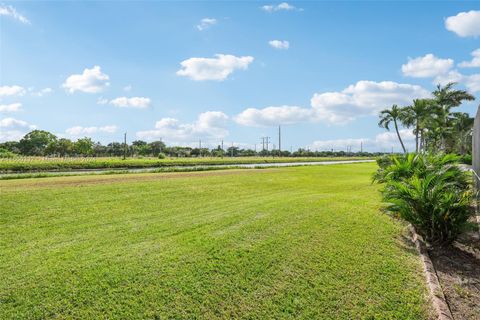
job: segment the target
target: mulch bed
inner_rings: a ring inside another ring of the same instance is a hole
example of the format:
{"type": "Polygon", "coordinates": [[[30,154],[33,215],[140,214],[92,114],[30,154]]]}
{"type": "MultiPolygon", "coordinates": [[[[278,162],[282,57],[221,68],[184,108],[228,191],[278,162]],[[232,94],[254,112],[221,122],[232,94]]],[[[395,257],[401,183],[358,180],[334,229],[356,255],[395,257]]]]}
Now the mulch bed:
{"type": "Polygon", "coordinates": [[[434,266],[448,304],[454,319],[469,320],[480,320],[480,257],[478,254],[480,251],[480,234],[477,229],[462,236],[457,245],[441,248],[429,248],[429,254],[434,266]]]}

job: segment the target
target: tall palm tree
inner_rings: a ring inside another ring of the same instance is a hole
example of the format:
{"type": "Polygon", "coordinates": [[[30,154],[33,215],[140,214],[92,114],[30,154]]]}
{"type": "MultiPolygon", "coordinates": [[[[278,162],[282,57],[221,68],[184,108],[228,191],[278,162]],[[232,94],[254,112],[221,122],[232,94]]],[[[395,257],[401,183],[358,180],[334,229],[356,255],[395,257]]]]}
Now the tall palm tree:
{"type": "Polygon", "coordinates": [[[398,122],[401,121],[402,117],[402,109],[397,106],[398,105],[393,105],[390,109],[386,109],[381,111],[379,116],[380,120],[378,124],[379,126],[388,130],[390,130],[389,127],[392,122],[393,122],[396,133],[404,153],[406,153],[406,149],[403,142],[399,132],[398,126],[398,122]]]}
{"type": "Polygon", "coordinates": [[[450,124],[452,116],[451,109],[461,105],[463,101],[471,101],[475,100],[475,97],[467,91],[463,90],[454,89],[456,82],[451,82],[443,86],[438,84],[436,90],[432,92],[434,96],[434,100],[437,105],[438,126],[437,129],[440,139],[440,148],[447,149],[447,140],[451,140],[452,128],[450,124]]]}
{"type": "Polygon", "coordinates": [[[476,100],[474,96],[468,92],[464,90],[457,90],[452,88],[458,83],[451,82],[443,86],[438,84],[436,89],[433,94],[437,103],[444,108],[445,108],[448,113],[452,107],[456,107],[460,106],[463,101],[471,101],[476,100]]]}
{"type": "Polygon", "coordinates": [[[423,143],[425,130],[427,129],[427,121],[430,121],[433,113],[433,107],[432,100],[428,99],[414,99],[412,105],[405,107],[401,113],[401,118],[404,124],[409,127],[413,126],[414,128],[416,151],[417,152],[419,151],[420,143],[420,137],[423,143]]]}

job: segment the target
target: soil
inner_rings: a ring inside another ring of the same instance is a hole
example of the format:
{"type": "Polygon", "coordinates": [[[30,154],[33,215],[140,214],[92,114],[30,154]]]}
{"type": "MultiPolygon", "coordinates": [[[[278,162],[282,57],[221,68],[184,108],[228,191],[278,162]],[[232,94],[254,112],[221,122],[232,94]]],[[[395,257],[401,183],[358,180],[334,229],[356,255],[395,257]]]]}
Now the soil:
{"type": "Polygon", "coordinates": [[[429,254],[434,266],[448,304],[453,316],[457,320],[480,320],[480,232],[477,230],[473,230],[463,235],[456,243],[451,246],[440,248],[429,248],[429,254]]]}

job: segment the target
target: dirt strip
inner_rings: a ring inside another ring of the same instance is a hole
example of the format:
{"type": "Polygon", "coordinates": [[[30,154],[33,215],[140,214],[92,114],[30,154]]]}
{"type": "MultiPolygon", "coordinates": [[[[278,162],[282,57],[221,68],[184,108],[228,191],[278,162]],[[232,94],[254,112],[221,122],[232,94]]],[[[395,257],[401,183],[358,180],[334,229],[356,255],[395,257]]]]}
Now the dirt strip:
{"type": "Polygon", "coordinates": [[[453,316],[448,305],[441,286],[438,278],[433,264],[429,256],[426,245],[421,236],[417,234],[412,226],[410,226],[410,231],[412,235],[412,239],[420,255],[424,269],[425,274],[428,287],[429,288],[430,296],[433,306],[437,314],[437,320],[454,320],[453,316]]]}

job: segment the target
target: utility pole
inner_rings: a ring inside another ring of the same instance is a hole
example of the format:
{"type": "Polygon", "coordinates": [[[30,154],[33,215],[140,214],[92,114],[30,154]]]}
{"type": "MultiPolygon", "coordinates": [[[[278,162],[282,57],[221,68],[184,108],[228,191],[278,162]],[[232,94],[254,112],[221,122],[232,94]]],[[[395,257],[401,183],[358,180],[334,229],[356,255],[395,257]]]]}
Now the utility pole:
{"type": "Polygon", "coordinates": [[[199,139],[199,155],[201,158],[202,154],[201,139],[199,139]]]}
{"type": "Polygon", "coordinates": [[[221,153],[222,160],[224,156],[224,142],[222,138],[221,143],[222,155],[221,153]]]}
{"type": "Polygon", "coordinates": [[[281,127],[279,124],[278,131],[278,144],[279,158],[281,155],[281,127]]]}
{"type": "Polygon", "coordinates": [[[124,151],[123,158],[125,161],[126,157],[127,149],[127,145],[126,140],[127,132],[125,132],[124,135],[124,151]]]}
{"type": "Polygon", "coordinates": [[[231,152],[231,157],[233,158],[234,147],[234,143],[232,141],[231,152]]]}

